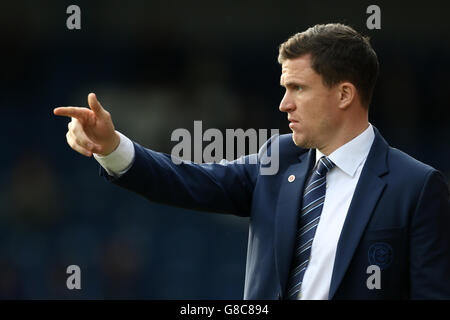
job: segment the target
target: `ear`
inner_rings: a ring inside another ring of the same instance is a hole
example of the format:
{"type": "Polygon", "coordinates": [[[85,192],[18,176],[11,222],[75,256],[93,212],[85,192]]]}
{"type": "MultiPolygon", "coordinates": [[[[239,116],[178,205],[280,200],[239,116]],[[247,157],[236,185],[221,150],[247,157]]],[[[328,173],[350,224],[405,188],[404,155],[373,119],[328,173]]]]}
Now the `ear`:
{"type": "Polygon", "coordinates": [[[356,99],[357,92],[356,88],[352,83],[348,82],[343,82],[338,85],[338,89],[339,107],[341,109],[347,109],[350,104],[356,99]]]}

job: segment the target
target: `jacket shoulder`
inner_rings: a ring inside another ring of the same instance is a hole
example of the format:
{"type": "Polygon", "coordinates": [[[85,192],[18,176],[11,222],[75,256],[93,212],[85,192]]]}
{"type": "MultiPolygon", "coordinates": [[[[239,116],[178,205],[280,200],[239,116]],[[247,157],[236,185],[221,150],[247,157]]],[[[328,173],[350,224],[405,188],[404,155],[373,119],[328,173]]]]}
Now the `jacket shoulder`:
{"type": "Polygon", "coordinates": [[[390,146],[389,151],[388,160],[391,179],[390,182],[396,187],[406,190],[414,190],[418,194],[422,191],[424,187],[431,183],[434,184],[436,183],[443,188],[448,188],[448,181],[442,172],[431,166],[420,161],[400,150],[390,146]]]}
{"type": "Polygon", "coordinates": [[[423,177],[428,175],[433,171],[437,171],[435,168],[416,159],[410,155],[398,149],[393,147],[389,147],[389,152],[388,159],[390,170],[393,170],[395,172],[400,172],[411,175],[418,175],[423,177]]]}

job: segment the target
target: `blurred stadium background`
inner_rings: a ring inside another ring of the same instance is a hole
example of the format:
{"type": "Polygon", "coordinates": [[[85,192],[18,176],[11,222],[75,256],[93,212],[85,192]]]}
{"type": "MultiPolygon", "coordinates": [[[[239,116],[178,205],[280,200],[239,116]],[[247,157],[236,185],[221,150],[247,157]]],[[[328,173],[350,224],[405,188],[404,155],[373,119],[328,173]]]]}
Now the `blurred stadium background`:
{"type": "Polygon", "coordinates": [[[97,163],[72,151],[64,141],[68,120],[51,115],[53,107],[68,105],[87,106],[87,93],[95,92],[103,105],[111,112],[117,129],[147,147],[169,153],[174,144],[169,138],[175,128],[193,129],[193,120],[203,120],[203,128],[279,128],[281,133],[289,133],[286,116],[277,110],[284,91],[279,85],[280,68],[276,61],[278,45],[291,35],[317,23],[340,22],[349,24],[370,37],[381,64],[381,72],[371,109],[371,121],[391,144],[440,170],[450,178],[449,117],[450,31],[448,2],[429,1],[420,5],[413,2],[357,1],[205,1],[62,1],[19,1],[0,3],[1,68],[0,87],[1,134],[3,143],[0,160],[0,299],[41,299],[242,299],[243,292],[248,230],[248,220],[239,217],[188,211],[155,204],[107,183],[99,176],[97,163]],[[66,27],[66,9],[71,3],[81,7],[82,30],[70,32],[66,27]],[[366,9],[371,3],[381,6],[382,30],[366,30],[366,9]],[[66,287],[66,266],[78,264],[82,271],[82,289],[70,291],[66,287]]]}

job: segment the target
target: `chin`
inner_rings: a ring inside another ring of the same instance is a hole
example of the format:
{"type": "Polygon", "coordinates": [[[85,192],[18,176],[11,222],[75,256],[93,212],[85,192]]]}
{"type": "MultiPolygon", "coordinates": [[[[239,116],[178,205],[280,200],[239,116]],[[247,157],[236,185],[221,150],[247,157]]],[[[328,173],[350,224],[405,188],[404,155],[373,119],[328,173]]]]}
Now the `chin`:
{"type": "Polygon", "coordinates": [[[304,141],[301,139],[300,138],[294,131],[292,134],[292,139],[295,145],[301,147],[303,147],[304,141]]]}
{"type": "Polygon", "coordinates": [[[294,132],[292,134],[292,139],[295,145],[302,148],[309,149],[314,147],[304,138],[305,137],[300,136],[294,132]]]}

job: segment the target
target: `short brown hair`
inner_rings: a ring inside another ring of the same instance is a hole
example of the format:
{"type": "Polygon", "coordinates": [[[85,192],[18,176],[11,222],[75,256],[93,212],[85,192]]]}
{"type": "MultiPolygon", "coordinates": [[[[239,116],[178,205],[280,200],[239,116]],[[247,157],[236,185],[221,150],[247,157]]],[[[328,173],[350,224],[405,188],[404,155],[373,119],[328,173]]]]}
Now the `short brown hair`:
{"type": "Polygon", "coordinates": [[[332,23],[334,24],[316,25],[303,32],[295,34],[279,46],[279,52],[278,61],[281,65],[286,59],[294,59],[311,53],[312,65],[313,70],[322,76],[323,81],[326,86],[331,87],[343,81],[350,81],[357,89],[361,98],[361,102],[364,106],[368,107],[370,103],[379,71],[379,65],[376,53],[370,45],[369,38],[361,35],[349,26],[338,23],[332,23]]]}

